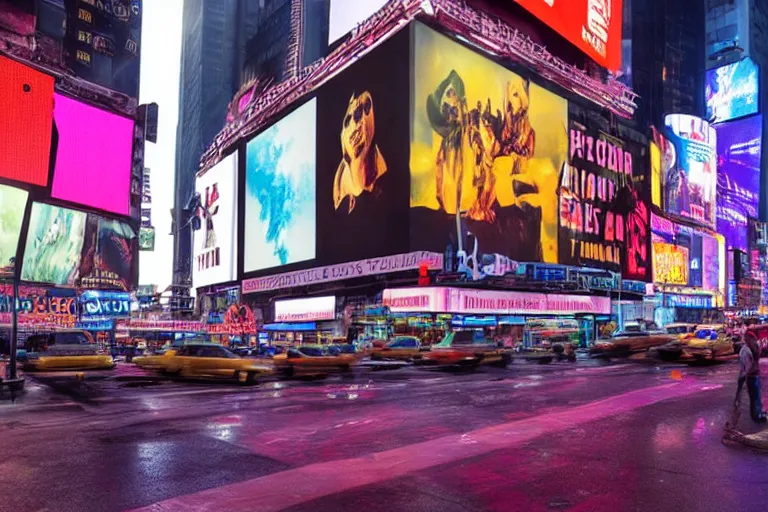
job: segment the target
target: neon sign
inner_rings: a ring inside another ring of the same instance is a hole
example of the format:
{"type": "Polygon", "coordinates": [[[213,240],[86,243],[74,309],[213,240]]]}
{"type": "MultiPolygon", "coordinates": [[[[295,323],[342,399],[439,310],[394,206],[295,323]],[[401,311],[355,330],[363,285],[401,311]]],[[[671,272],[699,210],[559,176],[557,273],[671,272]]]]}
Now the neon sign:
{"type": "Polygon", "coordinates": [[[660,242],[653,242],[654,281],[658,283],[684,285],[688,285],[689,275],[689,252],[686,248],[671,244],[660,242]]]}

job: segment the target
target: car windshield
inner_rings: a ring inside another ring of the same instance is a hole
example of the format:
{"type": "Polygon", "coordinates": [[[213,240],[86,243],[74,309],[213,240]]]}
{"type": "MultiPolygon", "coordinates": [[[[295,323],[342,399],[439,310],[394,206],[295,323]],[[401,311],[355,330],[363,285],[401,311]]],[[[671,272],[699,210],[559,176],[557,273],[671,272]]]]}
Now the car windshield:
{"type": "Polygon", "coordinates": [[[299,350],[302,354],[315,357],[322,356],[324,355],[322,348],[318,347],[300,347],[299,350]]]}

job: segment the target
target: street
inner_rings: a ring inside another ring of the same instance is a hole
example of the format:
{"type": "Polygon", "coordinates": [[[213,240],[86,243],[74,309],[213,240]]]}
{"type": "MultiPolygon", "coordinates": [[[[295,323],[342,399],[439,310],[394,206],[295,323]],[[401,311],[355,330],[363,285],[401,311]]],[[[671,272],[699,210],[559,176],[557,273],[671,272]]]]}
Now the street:
{"type": "MultiPolygon", "coordinates": [[[[362,369],[316,381],[272,381],[249,387],[218,384],[156,381],[135,376],[122,364],[111,378],[79,382],[70,375],[36,375],[29,378],[27,394],[14,403],[2,402],[0,449],[3,454],[0,509],[4,511],[226,510],[239,511],[407,510],[411,511],[552,510],[605,511],[631,510],[720,511],[763,511],[768,497],[768,456],[745,448],[722,445],[721,436],[733,395],[738,365],[698,368],[623,361],[607,364],[581,361],[548,365],[516,364],[507,369],[485,368],[473,373],[454,373],[415,368],[380,371],[362,369]]],[[[755,432],[744,413],[741,427],[755,432]]]]}

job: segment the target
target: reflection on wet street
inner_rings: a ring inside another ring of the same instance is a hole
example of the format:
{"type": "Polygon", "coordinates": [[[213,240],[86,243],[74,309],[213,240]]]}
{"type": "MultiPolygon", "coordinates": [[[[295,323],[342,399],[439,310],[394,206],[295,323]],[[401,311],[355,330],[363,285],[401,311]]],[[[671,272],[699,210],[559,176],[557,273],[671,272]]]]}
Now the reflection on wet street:
{"type": "MultiPolygon", "coordinates": [[[[406,367],[387,371],[358,370],[321,379],[268,380],[251,387],[151,379],[117,370],[116,377],[78,381],[65,375],[34,375],[27,394],[14,403],[2,402],[0,449],[4,453],[3,510],[142,510],[153,511],[224,510],[467,510],[764,510],[768,456],[721,443],[722,429],[728,416],[736,378],[736,365],[699,368],[662,366],[633,362],[602,364],[582,362],[545,365],[514,364],[510,368],[458,373],[406,367]]],[[[742,418],[743,428],[757,430],[742,418]]]]}

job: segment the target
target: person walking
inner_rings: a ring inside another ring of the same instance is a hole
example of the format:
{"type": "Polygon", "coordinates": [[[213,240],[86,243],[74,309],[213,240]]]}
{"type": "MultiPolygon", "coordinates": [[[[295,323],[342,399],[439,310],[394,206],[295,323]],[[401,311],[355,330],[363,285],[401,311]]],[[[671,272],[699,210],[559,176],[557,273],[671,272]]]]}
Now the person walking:
{"type": "Polygon", "coordinates": [[[765,423],[768,419],[763,409],[760,384],[759,349],[757,343],[757,339],[753,336],[745,336],[744,343],[739,353],[740,369],[735,406],[739,407],[742,388],[746,384],[750,400],[750,415],[753,421],[757,423],[765,423]]]}

